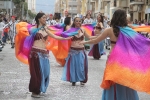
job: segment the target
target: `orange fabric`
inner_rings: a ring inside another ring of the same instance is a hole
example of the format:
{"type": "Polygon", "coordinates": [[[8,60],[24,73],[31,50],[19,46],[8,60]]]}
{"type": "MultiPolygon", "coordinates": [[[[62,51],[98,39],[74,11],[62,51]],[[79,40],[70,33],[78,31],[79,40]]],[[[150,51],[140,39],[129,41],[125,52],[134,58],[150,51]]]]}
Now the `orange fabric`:
{"type": "Polygon", "coordinates": [[[23,42],[25,41],[23,41],[28,35],[29,37],[29,33],[26,27],[23,27],[19,29],[18,33],[15,38],[15,53],[18,60],[26,64],[28,64],[28,59],[25,55],[24,57],[24,53],[23,55],[20,48],[22,47],[20,46],[23,46],[23,42]]]}
{"type": "Polygon", "coordinates": [[[55,57],[56,61],[62,66],[64,66],[65,62],[65,59],[68,55],[69,49],[71,45],[71,40],[57,40],[50,37],[48,37],[47,41],[47,45],[46,49],[53,51],[52,52],[55,57]]]}
{"type": "MultiPolygon", "coordinates": [[[[56,60],[60,65],[64,66],[65,62],[65,58],[68,56],[69,48],[70,50],[71,40],[57,40],[53,38],[49,37],[48,38],[46,42],[46,48],[47,50],[51,50],[56,59],[56,60]]],[[[28,59],[21,51],[21,49],[23,45],[25,38],[30,35],[28,31],[28,23],[24,22],[21,22],[17,24],[16,27],[17,34],[15,40],[15,53],[18,60],[26,64],[28,64],[28,59]]],[[[50,30],[50,32],[54,34],[55,32],[54,30],[50,30]]]]}
{"type": "Polygon", "coordinates": [[[133,29],[134,30],[138,32],[146,32],[150,33],[150,26],[140,26],[133,29]]]}
{"type": "MultiPolygon", "coordinates": [[[[135,90],[142,91],[147,91],[148,94],[150,92],[149,90],[150,86],[149,83],[145,82],[144,81],[145,79],[142,77],[150,76],[150,70],[144,73],[135,73],[136,71],[134,73],[130,71],[132,70],[126,69],[122,70],[122,67],[118,67],[121,66],[116,63],[112,64],[114,65],[107,65],[108,67],[106,67],[105,71],[109,72],[110,73],[105,73],[104,76],[104,78],[102,82],[101,87],[105,89],[109,89],[112,84],[114,84],[114,82],[118,83],[118,84],[123,83],[125,84],[122,84],[122,85],[134,88],[135,90]],[[116,66],[114,67],[113,68],[113,69],[108,68],[110,66],[116,66]],[[117,78],[119,77],[113,77],[116,76],[118,76],[122,78],[122,79],[122,80],[119,79],[117,78]],[[128,81],[124,80],[126,81],[123,80],[124,79],[129,79],[128,81]],[[107,81],[107,79],[111,80],[113,81],[107,81]],[[126,75],[122,76],[122,74],[123,73],[126,75]],[[137,81],[143,81],[143,82],[142,83],[137,81]],[[135,87],[137,86],[142,86],[140,87],[135,87]],[[133,83],[131,85],[130,81],[131,82],[133,83]],[[114,74],[118,74],[116,75],[114,75],[112,74],[114,74]],[[134,80],[137,79],[136,81],[134,80]],[[112,76],[112,75],[114,76],[112,77],[112,76]],[[128,82],[130,83],[126,83],[128,82]],[[141,80],[142,79],[144,80],[141,80]],[[137,85],[134,85],[135,84],[137,85]]],[[[149,80],[147,81],[150,81],[150,77],[149,80]]]]}
{"type": "Polygon", "coordinates": [[[28,23],[24,22],[20,22],[16,24],[16,30],[17,34],[18,32],[22,27],[26,27],[27,28],[28,23]]]}

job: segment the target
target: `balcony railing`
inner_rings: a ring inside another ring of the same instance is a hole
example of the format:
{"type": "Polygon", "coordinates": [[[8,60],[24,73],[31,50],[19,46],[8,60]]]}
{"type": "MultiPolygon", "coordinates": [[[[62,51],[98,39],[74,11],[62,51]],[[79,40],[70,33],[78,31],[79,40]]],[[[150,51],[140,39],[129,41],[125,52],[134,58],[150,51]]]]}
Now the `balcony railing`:
{"type": "Polygon", "coordinates": [[[110,2],[112,0],[103,0],[103,2],[110,2]]]}
{"type": "Polygon", "coordinates": [[[77,9],[71,9],[73,10],[69,9],[69,12],[74,13],[78,13],[77,9]]]}
{"type": "Polygon", "coordinates": [[[144,0],[130,0],[130,5],[137,4],[144,4],[144,0]]]}
{"type": "Polygon", "coordinates": [[[71,5],[78,5],[78,2],[74,1],[69,1],[68,3],[69,7],[71,5]]]}
{"type": "Polygon", "coordinates": [[[144,0],[130,0],[130,5],[133,4],[144,4],[144,0]]]}

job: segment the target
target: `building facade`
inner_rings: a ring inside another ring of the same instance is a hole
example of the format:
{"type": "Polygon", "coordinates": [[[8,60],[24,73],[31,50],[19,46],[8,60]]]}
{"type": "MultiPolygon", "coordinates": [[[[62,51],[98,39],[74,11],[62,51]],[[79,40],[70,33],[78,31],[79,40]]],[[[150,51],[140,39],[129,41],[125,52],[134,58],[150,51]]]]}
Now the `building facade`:
{"type": "Polygon", "coordinates": [[[35,12],[36,8],[36,0],[26,0],[26,1],[28,4],[28,10],[31,10],[34,14],[36,11],[35,12]]]}
{"type": "Polygon", "coordinates": [[[68,11],[68,12],[72,17],[78,14],[81,14],[81,5],[82,7],[81,2],[83,0],[56,0],[55,7],[55,12],[61,13],[62,16],[64,16],[64,12],[67,11],[68,11]]]}
{"type": "Polygon", "coordinates": [[[127,10],[125,11],[131,15],[131,20],[135,21],[133,20],[137,19],[139,21],[145,19],[148,21],[150,20],[150,0],[57,0],[59,4],[56,7],[55,5],[56,9],[55,11],[58,11],[63,14],[64,11],[66,10],[70,12],[72,14],[70,15],[81,14],[84,16],[88,13],[90,12],[95,19],[97,15],[97,14],[101,13],[105,16],[106,16],[111,19],[114,12],[118,9],[122,9],[127,10]]]}
{"type": "Polygon", "coordinates": [[[130,4],[129,8],[131,9],[129,9],[132,19],[133,20],[138,19],[136,20],[140,21],[144,19],[146,19],[148,22],[150,19],[150,15],[149,17],[150,9],[150,0],[130,0],[129,6],[130,4]]]}
{"type": "Polygon", "coordinates": [[[56,13],[60,13],[60,4],[61,0],[56,0],[55,3],[55,11],[56,13]]]}
{"type": "Polygon", "coordinates": [[[146,21],[150,20],[150,0],[92,0],[90,1],[91,3],[92,8],[90,8],[93,12],[94,14],[92,15],[97,15],[98,11],[99,12],[108,17],[111,19],[114,12],[118,9],[122,9],[127,10],[125,11],[131,15],[131,20],[133,20],[138,19],[136,20],[140,21],[144,19],[148,20],[146,21]]]}

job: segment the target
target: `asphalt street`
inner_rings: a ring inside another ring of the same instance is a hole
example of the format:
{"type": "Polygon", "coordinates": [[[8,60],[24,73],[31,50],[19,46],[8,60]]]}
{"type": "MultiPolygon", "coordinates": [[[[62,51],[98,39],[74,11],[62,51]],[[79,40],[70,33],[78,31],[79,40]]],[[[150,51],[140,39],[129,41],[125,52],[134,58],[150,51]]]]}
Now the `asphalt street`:
{"type": "MultiPolygon", "coordinates": [[[[31,93],[29,92],[28,87],[30,77],[28,65],[26,65],[18,61],[15,56],[14,49],[10,49],[10,44],[6,44],[6,46],[4,47],[2,52],[0,52],[0,74],[1,72],[0,79],[0,100],[101,100],[102,92],[103,89],[99,87],[101,82],[102,81],[105,64],[108,52],[106,49],[106,55],[103,55],[100,60],[95,60],[91,57],[88,57],[89,64],[88,81],[82,88],[78,82],[76,86],[72,86],[71,83],[62,81],[61,78],[63,67],[62,67],[57,63],[56,62],[54,57],[51,52],[50,55],[50,68],[51,66],[50,73],[50,83],[45,97],[43,98],[36,99],[31,97],[31,93]]],[[[145,93],[138,92],[140,100],[150,100],[150,95],[145,93]]]]}

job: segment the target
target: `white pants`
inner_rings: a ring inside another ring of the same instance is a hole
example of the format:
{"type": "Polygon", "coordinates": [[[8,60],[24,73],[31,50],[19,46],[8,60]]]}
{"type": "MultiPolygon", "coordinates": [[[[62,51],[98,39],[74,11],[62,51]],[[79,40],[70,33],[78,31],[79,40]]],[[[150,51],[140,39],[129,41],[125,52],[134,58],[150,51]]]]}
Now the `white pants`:
{"type": "Polygon", "coordinates": [[[9,34],[11,43],[14,43],[15,35],[16,35],[15,32],[10,31],[9,34]]]}

